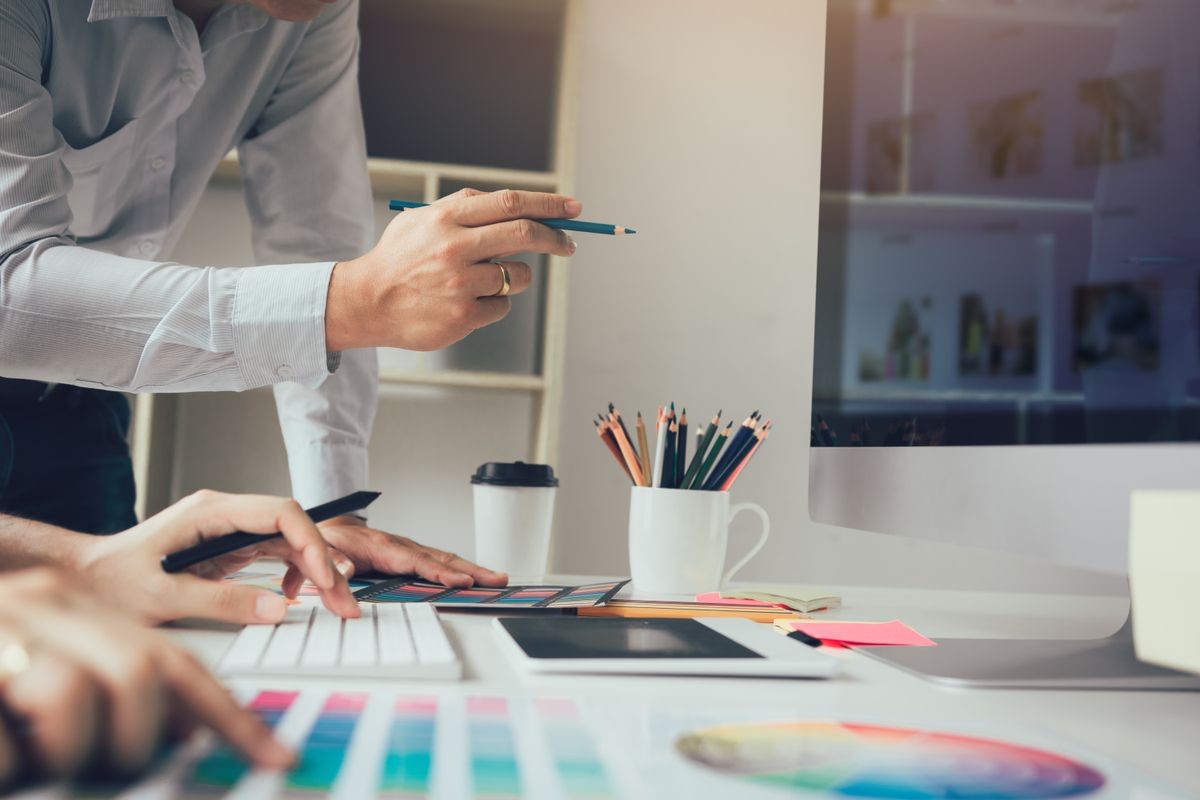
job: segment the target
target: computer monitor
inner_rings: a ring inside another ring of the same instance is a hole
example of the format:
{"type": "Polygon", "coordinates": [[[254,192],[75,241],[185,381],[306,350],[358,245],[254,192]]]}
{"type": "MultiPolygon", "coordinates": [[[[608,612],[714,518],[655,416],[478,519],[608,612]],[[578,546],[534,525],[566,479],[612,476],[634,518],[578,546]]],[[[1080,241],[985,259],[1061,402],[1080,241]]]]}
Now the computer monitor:
{"type": "MultiPolygon", "coordinates": [[[[1111,574],[1126,572],[1130,491],[1142,488],[1187,488],[1200,483],[1200,62],[1200,3],[1182,0],[829,0],[828,9],[810,456],[810,513],[818,522],[1005,550],[1111,574]]],[[[1177,675],[1134,662],[1126,628],[1114,642],[1076,643],[1057,653],[972,643],[896,653],[908,668],[948,680],[995,685],[1158,685],[1187,683],[1177,675]]]]}

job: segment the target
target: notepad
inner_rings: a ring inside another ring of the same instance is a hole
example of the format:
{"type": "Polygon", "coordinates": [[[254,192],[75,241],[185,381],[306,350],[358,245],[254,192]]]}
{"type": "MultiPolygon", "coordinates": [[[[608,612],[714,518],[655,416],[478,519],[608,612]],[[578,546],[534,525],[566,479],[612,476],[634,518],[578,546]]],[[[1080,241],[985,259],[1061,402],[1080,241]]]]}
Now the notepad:
{"type": "Polygon", "coordinates": [[[359,601],[385,603],[430,603],[438,607],[504,609],[563,609],[605,605],[629,580],[579,585],[557,585],[511,586],[500,588],[473,587],[460,589],[404,577],[386,580],[358,590],[353,594],[359,601]]]}
{"type": "Polygon", "coordinates": [[[841,597],[804,590],[800,587],[784,585],[767,585],[740,589],[734,588],[697,595],[695,599],[699,602],[749,606],[755,604],[781,606],[805,613],[840,607],[841,597]]]}
{"type": "Polygon", "coordinates": [[[780,620],[775,623],[777,627],[786,632],[799,631],[819,639],[827,645],[864,646],[936,646],[936,642],[932,641],[898,620],[886,622],[852,622],[805,620],[780,620]]]}

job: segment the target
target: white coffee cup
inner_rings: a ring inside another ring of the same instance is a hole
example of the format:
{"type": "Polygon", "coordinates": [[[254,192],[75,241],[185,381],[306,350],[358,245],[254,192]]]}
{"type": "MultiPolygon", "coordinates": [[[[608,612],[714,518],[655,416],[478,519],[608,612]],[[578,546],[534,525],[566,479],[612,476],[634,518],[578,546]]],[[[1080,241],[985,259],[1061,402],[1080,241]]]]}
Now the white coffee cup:
{"type": "Polygon", "coordinates": [[[524,578],[541,578],[547,571],[555,496],[559,482],[549,465],[518,463],[489,463],[481,465],[472,476],[475,531],[475,561],[482,566],[524,578]]]}
{"type": "Polygon", "coordinates": [[[635,592],[692,596],[721,588],[762,549],[769,534],[769,517],[762,507],[753,503],[740,503],[731,507],[729,492],[669,489],[631,486],[629,529],[630,568],[635,592]],[[728,528],[733,518],[742,511],[750,511],[758,515],[763,526],[757,542],[736,564],[722,574],[727,552],[728,528]]]}

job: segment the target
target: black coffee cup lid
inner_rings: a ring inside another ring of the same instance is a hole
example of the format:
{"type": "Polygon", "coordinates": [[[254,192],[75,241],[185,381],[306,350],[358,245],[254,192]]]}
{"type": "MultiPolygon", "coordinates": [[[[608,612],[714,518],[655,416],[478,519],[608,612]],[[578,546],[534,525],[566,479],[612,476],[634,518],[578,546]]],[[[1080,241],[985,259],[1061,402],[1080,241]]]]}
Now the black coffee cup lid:
{"type": "Polygon", "coordinates": [[[542,464],[528,464],[521,461],[511,463],[491,462],[480,465],[470,479],[472,484],[524,487],[557,487],[559,482],[551,466],[542,464]]]}

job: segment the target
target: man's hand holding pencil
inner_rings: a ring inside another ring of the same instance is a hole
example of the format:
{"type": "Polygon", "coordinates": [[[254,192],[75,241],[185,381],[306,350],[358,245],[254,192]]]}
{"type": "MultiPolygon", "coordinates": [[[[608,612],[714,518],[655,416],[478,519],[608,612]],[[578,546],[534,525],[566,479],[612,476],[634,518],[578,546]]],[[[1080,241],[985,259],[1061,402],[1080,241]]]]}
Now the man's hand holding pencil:
{"type": "Polygon", "coordinates": [[[503,319],[511,307],[510,296],[525,292],[532,282],[531,268],[522,261],[504,260],[516,253],[543,253],[569,257],[577,249],[570,235],[533,221],[538,218],[574,218],[582,212],[581,203],[563,195],[511,190],[487,193],[465,188],[430,205],[395,216],[374,249],[359,258],[335,265],[330,281],[326,309],[326,338],[328,351],[380,346],[420,351],[436,350],[454,343],[475,330],[503,319]]]}

